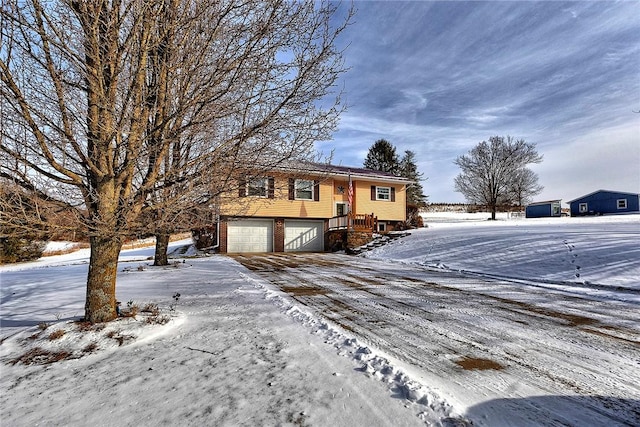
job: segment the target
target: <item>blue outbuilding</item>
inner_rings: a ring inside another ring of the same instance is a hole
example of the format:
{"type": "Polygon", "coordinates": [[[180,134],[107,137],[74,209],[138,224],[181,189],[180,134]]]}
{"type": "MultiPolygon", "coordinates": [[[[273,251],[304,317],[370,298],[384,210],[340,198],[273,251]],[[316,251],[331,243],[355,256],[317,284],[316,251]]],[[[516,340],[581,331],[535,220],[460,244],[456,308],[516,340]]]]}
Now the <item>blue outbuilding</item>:
{"type": "Polygon", "coordinates": [[[604,190],[599,190],[568,202],[570,205],[571,216],[600,215],[614,214],[635,213],[640,212],[640,194],[624,192],[604,190]]]}
{"type": "Polygon", "coordinates": [[[561,217],[561,200],[553,200],[551,201],[546,201],[533,203],[526,206],[525,211],[525,217],[528,218],[556,217],[561,217]]]}

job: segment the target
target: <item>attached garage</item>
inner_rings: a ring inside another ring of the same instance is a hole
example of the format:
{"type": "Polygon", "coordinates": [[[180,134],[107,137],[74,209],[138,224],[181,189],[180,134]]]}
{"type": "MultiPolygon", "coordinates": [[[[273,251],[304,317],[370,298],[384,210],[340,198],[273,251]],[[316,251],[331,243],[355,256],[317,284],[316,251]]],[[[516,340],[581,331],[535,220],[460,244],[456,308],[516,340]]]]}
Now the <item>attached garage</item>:
{"type": "Polygon", "coordinates": [[[238,220],[227,223],[227,252],[231,253],[252,252],[273,252],[273,220],[238,220]]]}
{"type": "Polygon", "coordinates": [[[324,249],[324,221],[308,221],[286,220],[284,224],[284,250],[287,252],[303,251],[316,252],[322,252],[324,249]]]}

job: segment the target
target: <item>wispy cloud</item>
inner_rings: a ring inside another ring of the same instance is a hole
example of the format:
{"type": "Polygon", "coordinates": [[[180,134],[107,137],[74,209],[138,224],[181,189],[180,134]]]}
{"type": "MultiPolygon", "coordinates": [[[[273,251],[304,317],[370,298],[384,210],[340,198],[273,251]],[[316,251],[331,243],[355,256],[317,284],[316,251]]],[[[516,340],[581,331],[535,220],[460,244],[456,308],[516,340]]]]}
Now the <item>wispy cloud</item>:
{"type": "Polygon", "coordinates": [[[458,173],[452,161],[492,135],[512,135],[537,144],[546,159],[536,169],[546,189],[540,197],[563,198],[565,193],[588,193],[594,190],[592,180],[602,183],[594,186],[640,192],[640,180],[634,173],[618,174],[599,172],[611,168],[621,169],[619,152],[635,153],[640,143],[640,114],[631,113],[640,107],[640,2],[381,2],[359,1],[355,22],[340,42],[349,45],[345,58],[351,69],[343,81],[350,108],[343,117],[334,141],[318,145],[324,151],[334,149],[335,161],[360,166],[368,149],[378,138],[389,139],[401,152],[408,149],[416,152],[421,170],[429,179],[425,186],[433,201],[463,201],[462,196],[453,191],[453,177],[458,173]],[[581,170],[591,170],[590,179],[567,179],[565,173],[577,173],[581,170]],[[573,150],[580,152],[580,166],[576,156],[568,155],[573,150]],[[611,147],[606,156],[601,146],[611,147]]]}

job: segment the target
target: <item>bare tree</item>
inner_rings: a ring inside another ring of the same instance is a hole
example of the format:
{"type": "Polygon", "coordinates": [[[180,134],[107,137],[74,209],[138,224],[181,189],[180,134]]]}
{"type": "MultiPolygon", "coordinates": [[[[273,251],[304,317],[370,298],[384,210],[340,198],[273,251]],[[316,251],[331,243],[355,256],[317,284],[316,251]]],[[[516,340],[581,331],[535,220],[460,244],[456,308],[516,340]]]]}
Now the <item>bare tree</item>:
{"type": "Polygon", "coordinates": [[[458,157],[454,163],[461,168],[461,172],[455,179],[455,189],[464,195],[468,202],[487,206],[491,209],[492,219],[495,220],[497,206],[519,202],[519,198],[525,194],[532,195],[537,194],[542,188],[537,185],[537,178],[527,181],[520,179],[527,174],[523,171],[528,164],[541,162],[542,158],[535,149],[535,144],[527,143],[522,139],[516,140],[509,136],[505,137],[493,136],[488,141],[482,141],[466,155],[458,157]],[[520,188],[517,184],[529,184],[528,188],[520,188]],[[518,187],[518,192],[514,191],[518,187]]]}
{"type": "Polygon", "coordinates": [[[521,207],[531,202],[534,196],[540,193],[544,187],[539,184],[537,174],[528,168],[522,168],[515,173],[512,180],[510,192],[513,194],[513,201],[517,206],[521,207]]]}
{"type": "Polygon", "coordinates": [[[87,321],[98,322],[114,319],[117,260],[124,238],[151,224],[169,224],[174,213],[212,196],[211,192],[224,192],[235,169],[259,164],[265,167],[308,155],[315,141],[330,137],[340,112],[339,97],[326,101],[339,74],[344,71],[341,53],[335,50],[335,38],[349,21],[350,13],[336,29],[329,25],[336,9],[327,2],[241,1],[62,0],[53,2],[5,1],[1,13],[0,85],[2,144],[0,150],[0,178],[84,212],[91,245],[85,312],[87,321]]]}

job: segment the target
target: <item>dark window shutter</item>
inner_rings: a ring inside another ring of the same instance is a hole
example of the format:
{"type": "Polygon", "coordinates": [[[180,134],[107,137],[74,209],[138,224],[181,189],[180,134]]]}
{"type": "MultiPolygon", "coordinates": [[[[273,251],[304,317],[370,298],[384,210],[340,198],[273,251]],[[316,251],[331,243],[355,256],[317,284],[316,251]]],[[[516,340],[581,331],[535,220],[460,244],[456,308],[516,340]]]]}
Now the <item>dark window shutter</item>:
{"type": "Polygon", "coordinates": [[[273,177],[269,177],[268,180],[267,198],[272,199],[275,197],[275,181],[273,177]]]}
{"type": "Polygon", "coordinates": [[[319,182],[318,180],[314,180],[314,201],[319,201],[320,199],[320,187],[319,182]]]}
{"type": "Polygon", "coordinates": [[[395,202],[395,187],[391,187],[390,190],[390,198],[391,202],[395,202]]]}
{"type": "Polygon", "coordinates": [[[376,200],[376,186],[372,185],[371,188],[371,200],[374,201],[376,200]]]}
{"type": "Polygon", "coordinates": [[[238,193],[239,197],[246,197],[246,180],[243,178],[238,180],[238,193]]]}
{"type": "Polygon", "coordinates": [[[295,200],[295,179],[293,178],[289,178],[288,191],[288,199],[291,200],[295,200]]]}

